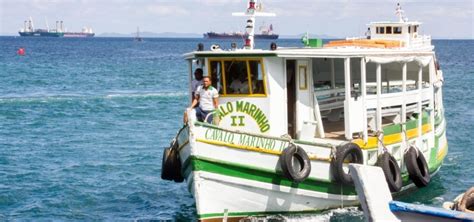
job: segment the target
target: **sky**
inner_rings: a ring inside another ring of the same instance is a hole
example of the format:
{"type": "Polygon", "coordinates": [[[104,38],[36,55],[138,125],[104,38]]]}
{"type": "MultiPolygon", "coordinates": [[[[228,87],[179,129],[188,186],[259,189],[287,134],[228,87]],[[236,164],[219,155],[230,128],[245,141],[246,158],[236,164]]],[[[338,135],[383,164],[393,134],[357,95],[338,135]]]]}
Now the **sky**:
{"type": "MultiPolygon", "coordinates": [[[[245,17],[232,17],[230,13],[244,11],[247,5],[247,0],[0,0],[0,35],[17,35],[18,30],[23,26],[23,22],[31,16],[34,20],[35,28],[45,28],[47,20],[50,27],[54,27],[56,20],[62,20],[68,31],[79,31],[85,26],[92,28],[96,34],[107,33],[122,33],[127,34],[135,32],[139,25],[141,32],[152,32],[159,33],[168,32],[201,34],[210,31],[224,32],[235,31],[244,31],[245,23],[245,17]]],[[[434,38],[457,39],[474,39],[474,0],[410,0],[400,1],[378,0],[263,0],[264,11],[277,13],[276,17],[257,18],[257,27],[263,24],[273,24],[274,31],[282,35],[296,35],[307,32],[322,35],[342,37],[360,36],[364,34],[368,23],[372,21],[396,21],[395,10],[397,1],[401,4],[409,21],[422,21],[421,33],[430,35],[434,38]]]]}

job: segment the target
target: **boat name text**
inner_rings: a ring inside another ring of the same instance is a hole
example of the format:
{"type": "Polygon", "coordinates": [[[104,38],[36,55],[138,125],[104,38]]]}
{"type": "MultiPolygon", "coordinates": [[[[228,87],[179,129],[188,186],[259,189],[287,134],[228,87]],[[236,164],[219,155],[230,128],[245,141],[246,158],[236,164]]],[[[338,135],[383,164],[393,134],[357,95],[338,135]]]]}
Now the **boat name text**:
{"type": "Polygon", "coordinates": [[[260,132],[264,133],[270,129],[270,125],[268,119],[263,111],[258,107],[256,105],[246,101],[237,101],[233,102],[228,102],[224,105],[220,105],[218,111],[218,115],[220,120],[229,115],[232,121],[231,126],[236,127],[245,127],[245,116],[235,115],[237,113],[242,113],[246,114],[252,118],[257,124],[259,128],[260,132]]]}
{"type": "Polygon", "coordinates": [[[221,130],[212,128],[208,128],[205,132],[205,139],[210,140],[218,141],[226,143],[239,145],[258,148],[270,150],[276,150],[281,151],[288,146],[289,142],[275,139],[255,136],[250,135],[231,132],[221,130]]]}

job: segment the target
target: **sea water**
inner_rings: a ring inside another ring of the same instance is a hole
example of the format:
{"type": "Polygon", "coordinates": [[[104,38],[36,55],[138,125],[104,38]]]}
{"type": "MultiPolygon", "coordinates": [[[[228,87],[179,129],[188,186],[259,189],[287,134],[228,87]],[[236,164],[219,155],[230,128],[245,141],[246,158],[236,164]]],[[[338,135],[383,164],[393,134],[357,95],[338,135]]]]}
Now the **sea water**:
{"type": "MultiPolygon", "coordinates": [[[[160,179],[162,151],[182,125],[182,112],[188,104],[188,66],[181,54],[196,49],[198,43],[203,42],[207,50],[214,41],[199,39],[144,39],[144,42],[135,42],[130,38],[85,38],[81,39],[0,37],[0,220],[159,220],[196,221],[194,200],[187,190],[185,183],[178,184],[160,179]],[[16,54],[19,47],[25,47],[26,55],[20,56],[16,54]]],[[[400,200],[438,206],[474,185],[473,157],[474,111],[473,93],[474,75],[474,40],[434,40],[434,45],[445,79],[443,91],[446,113],[449,153],[441,170],[428,186],[400,200]]],[[[292,221],[346,221],[363,220],[362,213],[356,208],[346,208],[315,215],[298,216],[284,219],[292,221]]],[[[300,46],[300,40],[277,40],[278,46],[300,46]]],[[[259,41],[256,47],[268,49],[271,41],[259,41]]],[[[230,48],[231,41],[219,41],[221,48],[230,48]]],[[[241,46],[243,41],[235,41],[241,46]]]]}

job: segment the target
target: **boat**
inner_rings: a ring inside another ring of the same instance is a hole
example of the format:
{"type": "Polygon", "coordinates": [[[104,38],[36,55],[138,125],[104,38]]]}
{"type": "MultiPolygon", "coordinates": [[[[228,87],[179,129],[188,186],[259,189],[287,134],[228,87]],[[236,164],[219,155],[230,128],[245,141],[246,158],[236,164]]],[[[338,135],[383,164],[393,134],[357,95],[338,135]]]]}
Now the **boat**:
{"type": "Polygon", "coordinates": [[[95,35],[95,34],[92,29],[93,28],[87,27],[83,27],[81,32],[64,32],[64,37],[75,38],[85,38],[94,37],[95,35]]]}
{"type": "Polygon", "coordinates": [[[384,179],[384,173],[380,167],[356,164],[350,164],[349,167],[352,178],[353,178],[366,221],[404,221],[411,222],[415,221],[420,222],[424,221],[428,222],[435,221],[441,222],[456,221],[474,221],[474,193],[474,187],[462,195],[461,201],[464,205],[464,211],[458,211],[454,210],[428,206],[417,204],[412,204],[393,200],[388,185],[384,179]],[[467,203],[471,205],[466,206],[467,203]]]}
{"type": "MultiPolygon", "coordinates": [[[[245,31],[247,32],[229,32],[231,33],[225,32],[221,33],[213,32],[208,32],[203,34],[204,38],[209,39],[245,39],[249,36],[248,30],[245,31]]],[[[259,27],[260,33],[258,34],[253,33],[253,38],[256,39],[278,39],[279,35],[274,33],[273,32],[273,26],[271,23],[268,27],[264,24],[263,24],[259,27]]],[[[257,4],[255,4],[255,11],[262,14],[263,8],[261,3],[257,4]]],[[[254,22],[252,25],[252,31],[254,30],[253,25],[254,27],[254,22]]],[[[235,16],[241,16],[238,12],[235,16]]],[[[247,25],[247,29],[248,29],[248,23],[247,25]]],[[[247,23],[249,22],[248,20],[247,23]]]]}
{"type": "Polygon", "coordinates": [[[348,164],[353,163],[381,167],[392,195],[403,195],[427,186],[439,170],[448,152],[442,95],[443,77],[430,36],[420,34],[420,22],[407,20],[400,5],[396,9],[398,20],[389,22],[370,22],[370,36],[353,37],[337,42],[322,44],[321,39],[302,38],[302,47],[283,47],[271,42],[269,49],[255,49],[254,28],[256,17],[276,15],[255,10],[255,0],[249,0],[246,11],[232,14],[247,17],[247,34],[242,49],[233,44],[228,47],[213,45],[206,51],[201,43],[196,50],[183,55],[188,64],[188,79],[192,79],[194,68],[202,68],[212,81],[212,85],[219,93],[219,106],[215,111],[213,121],[198,122],[193,108],[186,109],[187,120],[163,153],[161,179],[179,182],[185,182],[196,203],[197,218],[202,221],[228,220],[233,221],[252,216],[267,215],[319,213],[324,210],[360,204],[352,177],[348,172],[348,164]],[[248,84],[247,91],[234,91],[231,86],[232,80],[243,77],[248,84]]]}
{"type": "Polygon", "coordinates": [[[95,33],[93,32],[91,28],[85,27],[83,28],[82,32],[66,32],[63,26],[63,21],[56,21],[56,28],[54,29],[50,29],[48,23],[46,29],[35,29],[34,26],[33,19],[30,17],[29,19],[24,21],[24,27],[19,30],[19,35],[23,37],[94,37],[95,33]]]}
{"type": "Polygon", "coordinates": [[[137,27],[137,31],[136,35],[134,39],[134,41],[142,42],[143,40],[144,39],[139,36],[139,27],[137,27]]]}
{"type": "MultiPolygon", "coordinates": [[[[245,39],[247,35],[246,33],[240,32],[231,32],[229,33],[225,32],[221,33],[213,32],[208,32],[204,34],[204,38],[211,39],[245,39]]],[[[255,34],[254,37],[256,39],[278,39],[280,35],[273,33],[273,26],[271,23],[269,27],[264,26],[264,25],[260,26],[260,34],[255,34]]]]}
{"type": "Polygon", "coordinates": [[[62,30],[63,21],[56,21],[56,29],[49,29],[49,25],[47,29],[35,29],[33,19],[30,17],[29,19],[24,21],[24,27],[19,31],[19,35],[23,37],[62,37],[64,36],[64,32],[62,30]]]}

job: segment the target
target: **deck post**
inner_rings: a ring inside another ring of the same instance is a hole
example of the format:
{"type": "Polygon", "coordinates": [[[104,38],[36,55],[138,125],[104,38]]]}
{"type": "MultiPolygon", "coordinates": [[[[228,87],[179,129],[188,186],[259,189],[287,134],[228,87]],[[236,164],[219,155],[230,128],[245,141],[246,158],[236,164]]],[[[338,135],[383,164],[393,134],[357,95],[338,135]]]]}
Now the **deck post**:
{"type": "Polygon", "coordinates": [[[417,140],[418,144],[418,148],[423,151],[422,146],[422,121],[423,117],[422,108],[422,71],[423,67],[422,64],[419,64],[418,77],[417,87],[418,89],[418,114],[419,112],[418,119],[418,138],[417,140]]]}
{"type": "MultiPolygon", "coordinates": [[[[402,154],[404,154],[406,149],[408,149],[406,130],[407,113],[406,112],[406,90],[407,70],[407,63],[403,63],[402,66],[402,91],[403,99],[402,97],[401,117],[401,125],[403,134],[402,135],[402,154]]],[[[403,164],[403,158],[401,158],[402,162],[402,166],[403,164]]]]}
{"type": "MultiPolygon", "coordinates": [[[[435,79],[436,69],[434,62],[434,60],[432,60],[429,65],[429,88],[430,98],[429,102],[430,112],[430,122],[431,128],[434,132],[435,126],[435,110],[434,103],[435,95],[434,91],[435,91],[433,84],[435,79]]],[[[432,138],[433,140],[434,138],[434,133],[432,138]]]]}
{"type": "Polygon", "coordinates": [[[350,110],[351,88],[350,67],[350,58],[346,57],[348,58],[344,58],[344,76],[345,94],[344,113],[345,133],[346,140],[347,139],[352,139],[352,136],[350,122],[350,110]]]}
{"type": "Polygon", "coordinates": [[[363,114],[363,137],[364,143],[367,143],[368,141],[367,122],[367,117],[366,98],[367,91],[366,88],[366,63],[365,58],[361,58],[360,64],[361,70],[361,86],[360,84],[361,92],[362,95],[361,95],[363,110],[362,108],[363,114]]]}
{"type": "MultiPolygon", "coordinates": [[[[377,62],[376,67],[376,79],[377,85],[376,89],[377,93],[377,99],[376,118],[376,128],[377,132],[383,132],[382,130],[382,126],[381,99],[382,84],[381,73],[381,64],[377,62]]],[[[378,143],[377,141],[378,147],[378,152],[379,154],[383,153],[383,133],[381,134],[377,133],[378,143]]]]}
{"type": "Polygon", "coordinates": [[[382,126],[381,101],[381,88],[382,84],[381,79],[381,65],[382,64],[378,63],[376,65],[376,75],[377,89],[376,87],[377,93],[377,100],[376,119],[376,129],[377,131],[381,131],[382,130],[382,126]]]}
{"type": "MultiPolygon", "coordinates": [[[[192,64],[193,62],[190,58],[188,61],[188,88],[189,92],[192,92],[192,86],[193,72],[192,64]]],[[[191,96],[189,97],[188,97],[189,99],[189,103],[187,104],[191,104],[192,103],[192,93],[190,93],[191,96]]]]}
{"type": "Polygon", "coordinates": [[[331,89],[335,89],[336,87],[335,80],[336,82],[335,77],[335,69],[334,58],[332,58],[330,59],[331,63],[331,89]]]}

